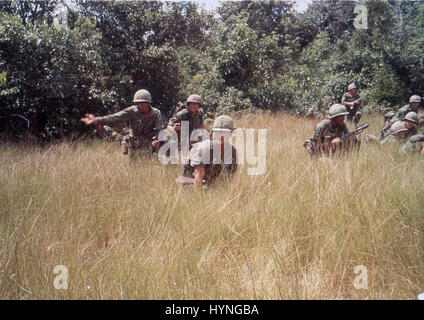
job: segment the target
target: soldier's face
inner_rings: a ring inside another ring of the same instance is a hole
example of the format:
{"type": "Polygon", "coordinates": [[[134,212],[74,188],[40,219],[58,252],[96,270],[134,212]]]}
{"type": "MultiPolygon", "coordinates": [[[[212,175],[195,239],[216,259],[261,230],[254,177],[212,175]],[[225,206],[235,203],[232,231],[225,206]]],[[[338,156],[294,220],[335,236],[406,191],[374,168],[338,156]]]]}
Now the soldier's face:
{"type": "Polygon", "coordinates": [[[139,102],[138,104],[137,102],[137,107],[139,112],[142,113],[148,113],[149,109],[150,103],[146,102],[139,102]]]}
{"type": "Polygon", "coordinates": [[[405,125],[408,130],[413,128],[414,127],[414,123],[410,121],[406,120],[405,123],[405,125]]]}
{"type": "Polygon", "coordinates": [[[350,90],[349,91],[350,95],[354,95],[356,93],[356,89],[355,88],[350,90]]]}
{"type": "Polygon", "coordinates": [[[343,116],[339,116],[334,119],[335,124],[339,125],[343,123],[344,123],[345,118],[344,114],[343,116]]]}
{"type": "Polygon", "coordinates": [[[191,113],[191,114],[196,115],[200,108],[200,104],[198,103],[189,103],[188,106],[191,113]]]}
{"type": "Polygon", "coordinates": [[[407,132],[406,131],[403,131],[396,133],[396,137],[400,139],[402,139],[406,137],[407,132]]]}
{"type": "Polygon", "coordinates": [[[217,132],[213,132],[213,140],[218,143],[221,144],[227,143],[231,138],[232,134],[231,132],[223,132],[215,131],[217,132]]]}
{"type": "Polygon", "coordinates": [[[413,103],[411,103],[411,108],[415,110],[418,109],[419,103],[415,102],[413,103]]]}

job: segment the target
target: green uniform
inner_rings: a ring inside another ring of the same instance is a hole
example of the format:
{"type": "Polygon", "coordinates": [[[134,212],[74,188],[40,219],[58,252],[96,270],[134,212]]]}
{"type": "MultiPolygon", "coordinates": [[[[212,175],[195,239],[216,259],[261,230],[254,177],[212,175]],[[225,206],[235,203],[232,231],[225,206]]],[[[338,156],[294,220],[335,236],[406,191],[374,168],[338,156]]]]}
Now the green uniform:
{"type": "Polygon", "coordinates": [[[190,164],[193,168],[198,165],[205,167],[205,175],[204,180],[206,184],[212,184],[220,176],[228,177],[233,175],[237,170],[237,151],[235,147],[228,143],[225,147],[229,150],[228,154],[220,155],[219,152],[213,152],[215,147],[218,151],[221,149],[221,145],[210,140],[205,140],[194,145],[190,152],[190,164]],[[209,153],[209,158],[206,157],[209,153]]]}
{"type": "Polygon", "coordinates": [[[104,125],[99,131],[97,128],[92,131],[89,135],[90,138],[97,138],[103,140],[103,139],[107,139],[111,140],[113,139],[111,136],[114,131],[113,130],[113,129],[108,126],[104,125]]]}
{"type": "MultiPolygon", "coordinates": [[[[308,151],[311,155],[315,155],[321,153],[329,153],[336,151],[329,144],[333,139],[337,138],[341,138],[349,132],[345,123],[340,124],[342,125],[333,126],[330,119],[326,119],[318,123],[315,129],[312,137],[308,140],[306,140],[304,145],[308,151]]],[[[358,147],[360,146],[360,140],[355,138],[354,145],[358,147]]],[[[342,146],[342,149],[346,147],[351,147],[350,143],[345,142],[342,146]]]]}
{"type": "Polygon", "coordinates": [[[130,156],[133,156],[136,149],[137,150],[145,147],[150,150],[152,138],[157,135],[162,125],[162,117],[161,113],[157,108],[150,107],[149,115],[145,118],[139,111],[135,105],[113,114],[102,117],[96,117],[97,123],[102,124],[107,124],[112,126],[120,122],[125,121],[129,123],[130,133],[127,140],[130,152],[130,156]]]}
{"type": "Polygon", "coordinates": [[[359,107],[359,104],[356,104],[352,107],[348,106],[347,103],[353,102],[359,99],[360,99],[360,95],[356,92],[352,95],[351,96],[349,92],[346,92],[343,96],[341,102],[341,104],[345,105],[346,108],[349,113],[347,116],[347,120],[352,121],[356,124],[360,122],[359,121],[361,117],[361,112],[358,111],[359,107]]]}
{"type": "Polygon", "coordinates": [[[203,113],[200,109],[194,117],[193,117],[189,109],[187,107],[187,109],[179,111],[175,116],[171,118],[168,125],[172,126],[177,123],[181,123],[183,121],[188,121],[189,123],[189,132],[190,136],[193,130],[203,128],[203,113]]]}
{"type": "Polygon", "coordinates": [[[401,150],[401,153],[408,154],[408,153],[421,152],[421,151],[424,146],[424,132],[423,130],[420,134],[414,135],[405,143],[401,150]]]}
{"type": "MultiPolygon", "coordinates": [[[[406,135],[406,138],[408,138],[412,136],[417,134],[417,126],[415,125],[410,129],[408,129],[408,131],[406,135]]],[[[391,135],[392,134],[391,129],[394,123],[398,122],[396,120],[390,127],[390,128],[383,133],[382,132],[382,137],[383,139],[391,135]]]]}
{"type": "Polygon", "coordinates": [[[381,141],[380,142],[381,145],[400,144],[404,143],[406,140],[406,138],[399,138],[392,134],[391,134],[387,136],[381,141]]]}
{"type": "MultiPolygon", "coordinates": [[[[203,114],[202,110],[198,110],[198,111],[194,117],[192,115],[188,107],[183,110],[179,111],[175,116],[170,119],[168,125],[171,126],[175,125],[176,123],[180,123],[180,125],[182,121],[188,121],[189,123],[189,136],[191,136],[191,134],[195,129],[199,129],[203,128],[203,114]]],[[[193,166],[192,168],[189,164],[185,164],[184,167],[183,172],[183,176],[191,176],[193,173],[193,166]]],[[[190,141],[190,147],[196,142],[190,141]]]]}
{"type": "Polygon", "coordinates": [[[417,110],[412,109],[412,108],[409,103],[399,109],[391,119],[386,120],[386,121],[383,126],[383,128],[381,132],[381,136],[382,138],[386,137],[389,133],[389,130],[392,125],[397,121],[403,121],[408,112],[417,112],[417,110]]]}

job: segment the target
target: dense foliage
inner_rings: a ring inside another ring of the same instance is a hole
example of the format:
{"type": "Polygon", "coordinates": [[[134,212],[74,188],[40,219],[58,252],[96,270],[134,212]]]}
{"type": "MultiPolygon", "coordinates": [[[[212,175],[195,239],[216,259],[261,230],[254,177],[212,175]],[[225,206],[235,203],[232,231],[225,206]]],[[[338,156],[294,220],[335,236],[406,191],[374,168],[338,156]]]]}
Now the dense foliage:
{"type": "Polygon", "coordinates": [[[424,3],[392,1],[366,2],[361,5],[367,8],[367,29],[355,28],[358,2],[348,1],[314,1],[305,12],[298,13],[291,1],[223,1],[214,13],[207,11],[195,2],[119,1],[4,1],[0,2],[0,120],[11,114],[26,114],[31,107],[42,121],[42,130],[50,137],[61,137],[86,130],[78,119],[87,112],[102,115],[130,105],[134,91],[144,87],[152,93],[154,104],[165,114],[179,100],[184,100],[189,94],[197,93],[203,96],[205,111],[210,115],[241,110],[281,110],[302,113],[311,106],[324,113],[330,104],[339,101],[348,84],[355,81],[365,99],[364,107],[371,112],[391,109],[406,102],[410,94],[424,94],[424,3]]]}

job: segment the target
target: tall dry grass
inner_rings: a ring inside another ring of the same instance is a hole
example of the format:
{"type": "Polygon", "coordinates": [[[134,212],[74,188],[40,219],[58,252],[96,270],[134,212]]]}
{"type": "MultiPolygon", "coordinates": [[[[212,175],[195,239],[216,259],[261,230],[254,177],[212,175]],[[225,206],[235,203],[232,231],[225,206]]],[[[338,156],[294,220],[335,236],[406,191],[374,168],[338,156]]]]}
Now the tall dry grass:
{"type": "MultiPolygon", "coordinates": [[[[393,146],[362,145],[360,152],[346,157],[311,159],[300,144],[311,135],[316,122],[283,115],[255,115],[237,120],[237,127],[271,129],[267,136],[267,172],[262,176],[247,176],[247,165],[241,167],[231,182],[197,193],[189,187],[182,187],[173,183],[181,171],[181,166],[164,166],[151,159],[131,162],[121,153],[118,145],[105,142],[55,145],[44,149],[6,145],[0,146],[0,298],[5,299],[416,299],[417,294],[424,291],[423,241],[424,229],[424,160],[417,155],[401,156],[393,146]],[[68,290],[56,290],[53,285],[56,275],[53,271],[56,265],[65,265],[69,271],[68,290]],[[354,267],[364,265],[368,271],[368,289],[354,289],[354,267]]],[[[370,127],[367,133],[377,133],[382,123],[381,116],[367,116],[370,127]]]]}

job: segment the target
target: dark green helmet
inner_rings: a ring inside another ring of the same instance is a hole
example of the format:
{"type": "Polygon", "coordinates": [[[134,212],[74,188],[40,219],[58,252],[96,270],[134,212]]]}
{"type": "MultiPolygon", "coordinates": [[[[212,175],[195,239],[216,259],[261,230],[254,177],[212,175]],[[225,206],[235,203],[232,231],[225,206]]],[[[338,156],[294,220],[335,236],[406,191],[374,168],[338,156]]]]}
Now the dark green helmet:
{"type": "Polygon", "coordinates": [[[339,116],[344,116],[350,113],[347,112],[347,111],[345,106],[341,104],[334,104],[330,107],[329,112],[329,119],[331,119],[335,118],[339,116]]]}

